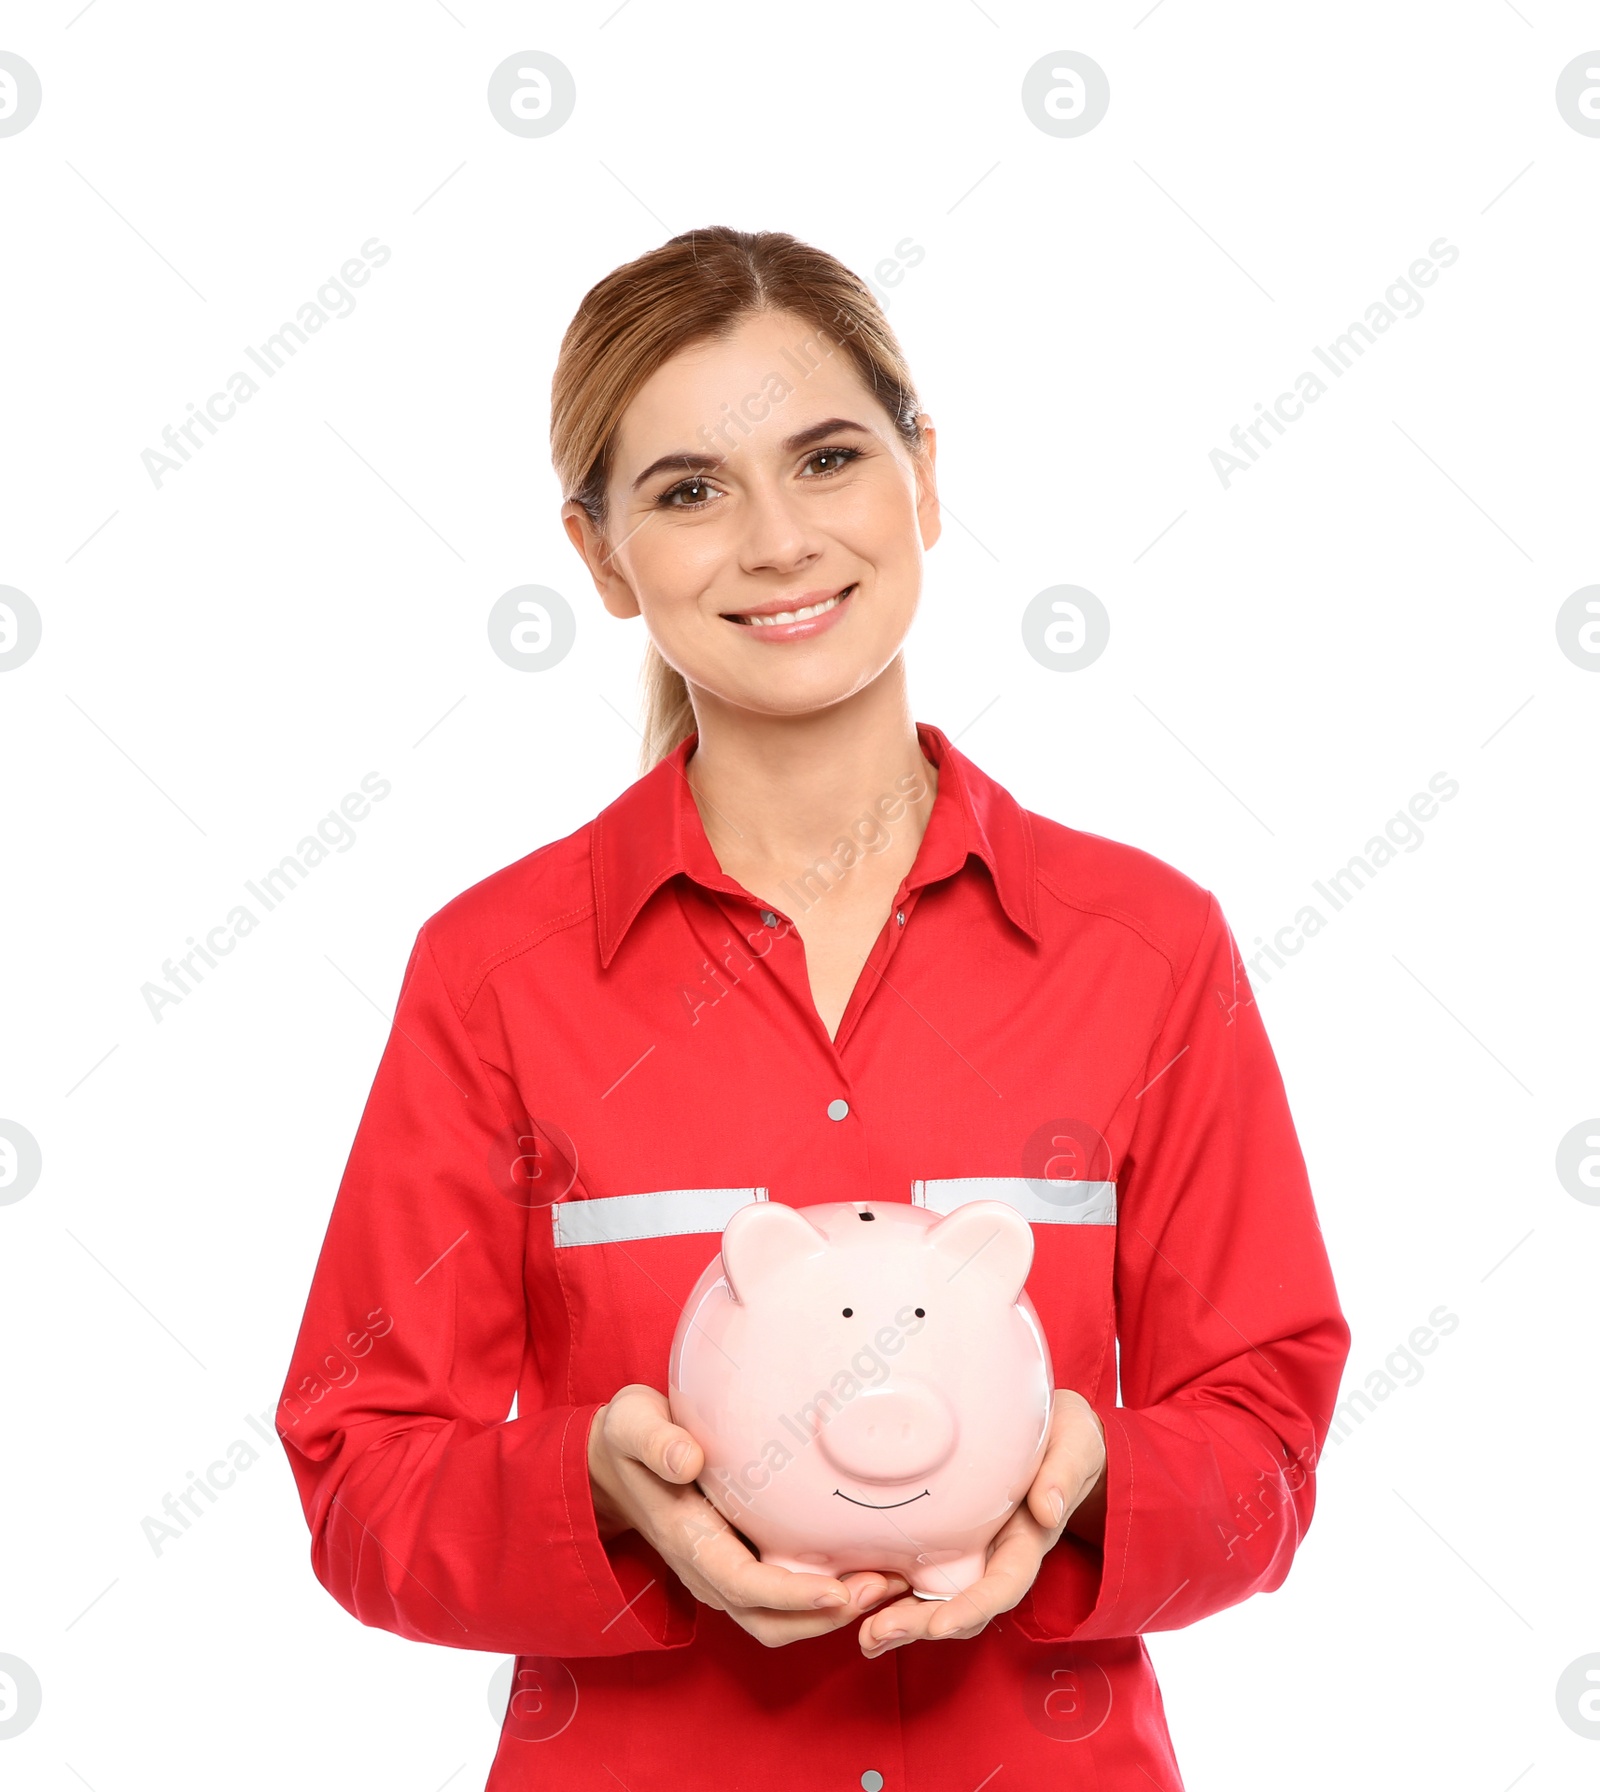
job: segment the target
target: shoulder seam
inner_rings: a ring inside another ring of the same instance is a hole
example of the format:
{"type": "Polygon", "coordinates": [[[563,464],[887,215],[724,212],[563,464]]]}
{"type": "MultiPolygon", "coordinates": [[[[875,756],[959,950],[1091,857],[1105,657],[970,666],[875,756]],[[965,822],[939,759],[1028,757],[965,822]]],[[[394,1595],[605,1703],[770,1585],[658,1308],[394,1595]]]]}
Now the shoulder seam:
{"type": "Polygon", "coordinates": [[[1166,1031],[1183,989],[1198,963],[1214,914],[1227,925],[1214,892],[1208,889],[1205,893],[1207,898],[1205,910],[1194,948],[1180,975],[1175,978],[1174,985],[1159,1019],[1152,1033],[1144,1067],[1144,1074],[1148,1075],[1151,1058],[1166,1031]]]}
{"type": "Polygon", "coordinates": [[[1042,866],[1036,871],[1037,881],[1063,904],[1080,912],[1099,916],[1119,923],[1134,933],[1166,962],[1170,979],[1175,991],[1181,979],[1174,954],[1150,933],[1146,926],[1136,918],[1111,905],[1092,903],[1069,894],[1059,886],[1042,866]]]}
{"type": "Polygon", "coordinates": [[[1199,959],[1201,950],[1205,942],[1206,934],[1211,925],[1214,912],[1228,932],[1226,918],[1222,915],[1220,905],[1214,892],[1208,889],[1205,892],[1207,900],[1204,912],[1193,950],[1177,983],[1180,988],[1188,979],[1199,959]]]}
{"type": "MultiPolygon", "coordinates": [[[[1141,1069],[1134,1080],[1141,1082],[1140,1095],[1150,1086],[1150,1066],[1155,1052],[1166,1030],[1183,988],[1198,961],[1214,909],[1221,913],[1214,893],[1207,888],[1205,913],[1192,951],[1180,975],[1172,960],[1168,959],[1171,987],[1161,1012],[1152,1029],[1141,1069]]],[[[1117,1098],[1113,1111],[1119,1113],[1133,1086],[1132,1081],[1117,1098]]]]}
{"type": "Polygon", "coordinates": [[[595,906],[592,900],[573,909],[549,918],[524,934],[486,955],[473,969],[465,993],[465,1005],[460,1012],[464,1021],[492,972],[511,959],[534,948],[553,935],[580,923],[595,913],[595,906]]]}
{"type": "MultiPolygon", "coordinates": [[[[429,923],[424,923],[418,934],[417,945],[426,952],[441,986],[459,1022],[464,1022],[464,1014],[457,1002],[438,959],[429,930],[429,923]]],[[[400,995],[404,996],[405,991],[403,986],[400,995]]],[[[397,1015],[399,1006],[397,1001],[396,1010],[397,1015]]]]}
{"type": "MultiPolygon", "coordinates": [[[[494,1070],[514,1084],[516,1079],[507,1068],[484,1057],[476,1040],[472,1038],[465,1011],[459,1008],[438,958],[426,922],[418,935],[418,949],[425,950],[433,966],[441,988],[481,1067],[494,1070]]],[[[494,1090],[494,1098],[501,1108],[502,1114],[506,1111],[498,1090],[494,1090]]],[[[508,1113],[505,1118],[513,1122],[517,1116],[508,1113]]]]}

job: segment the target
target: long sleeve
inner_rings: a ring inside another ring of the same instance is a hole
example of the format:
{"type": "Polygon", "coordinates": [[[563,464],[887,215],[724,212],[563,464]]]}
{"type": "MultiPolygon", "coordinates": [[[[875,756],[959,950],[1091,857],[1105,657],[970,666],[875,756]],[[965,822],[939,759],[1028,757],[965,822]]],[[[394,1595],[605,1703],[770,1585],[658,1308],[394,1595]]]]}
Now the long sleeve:
{"type": "Polygon", "coordinates": [[[478,1650],[572,1657],[682,1647],[695,1635],[695,1601],[633,1531],[603,1545],[596,1528],[587,1470],[587,1434],[598,1402],[567,1406],[530,1399],[536,1353],[528,1351],[528,1327],[546,1319],[526,1310],[522,1265],[531,1213],[497,1189],[488,1167],[496,1135],[527,1112],[508,1074],[481,1057],[446,986],[425,926],[411,954],[393,1025],[340,1183],[278,1411],[278,1423],[311,1533],[315,1575],[358,1620],[414,1639],[478,1650]],[[514,1393],[524,1411],[507,1420],[514,1393]]]}
{"type": "Polygon", "coordinates": [[[1200,938],[1152,1044],[1118,1181],[1116,1298],[1122,1404],[1100,1409],[1107,1440],[1107,1511],[1103,1552],[1064,1534],[1014,1615],[1024,1633],[1036,1641],[1115,1637],[1181,1627],[1282,1582],[1313,1514],[1316,1462],[1328,1428],[1349,1343],[1282,1080],[1231,933],[1213,896],[1209,898],[1200,938]]]}

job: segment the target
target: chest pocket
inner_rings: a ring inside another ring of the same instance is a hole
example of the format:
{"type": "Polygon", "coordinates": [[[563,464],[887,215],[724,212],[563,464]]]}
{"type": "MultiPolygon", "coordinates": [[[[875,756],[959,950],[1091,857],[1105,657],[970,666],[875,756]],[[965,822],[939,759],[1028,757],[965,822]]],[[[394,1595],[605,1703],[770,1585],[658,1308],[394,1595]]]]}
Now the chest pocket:
{"type": "Polygon", "coordinates": [[[551,1207],[554,1243],[557,1249],[706,1232],[720,1233],[736,1210],[753,1201],[767,1201],[769,1191],[765,1187],[683,1189],[604,1197],[556,1204],[551,1207]]]}
{"type": "Polygon", "coordinates": [[[554,1265],[569,1323],[565,1398],[572,1403],[608,1399],[622,1386],[636,1381],[666,1392],[671,1344],[681,1310],[698,1277],[720,1248],[720,1234],[735,1211],[749,1203],[769,1199],[766,1187],[715,1187],[655,1191],[557,1202],[550,1207],[554,1265]]]}
{"type": "Polygon", "coordinates": [[[1075,1181],[1051,1182],[1020,1176],[979,1176],[913,1181],[911,1202],[945,1215],[969,1200],[1003,1200],[1031,1223],[1036,1253],[1025,1285],[1049,1342],[1056,1386],[1075,1390],[1092,1401],[1115,1395],[1115,1357],[1109,1353],[1115,1322],[1113,1285],[1116,1239],[1116,1183],[1075,1181]]]}
{"type": "Polygon", "coordinates": [[[1047,1224],[1114,1225],[1116,1216],[1116,1183],[1079,1181],[1048,1183],[1025,1177],[967,1177],[915,1181],[912,1186],[912,1203],[946,1215],[965,1202],[980,1199],[996,1199],[1006,1202],[1032,1223],[1047,1224]]]}

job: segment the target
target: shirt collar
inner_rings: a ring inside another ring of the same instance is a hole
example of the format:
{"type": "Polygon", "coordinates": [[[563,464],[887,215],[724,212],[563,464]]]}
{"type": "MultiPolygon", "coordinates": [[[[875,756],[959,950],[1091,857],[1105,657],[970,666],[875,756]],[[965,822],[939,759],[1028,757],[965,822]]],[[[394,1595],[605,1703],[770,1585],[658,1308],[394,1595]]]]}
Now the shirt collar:
{"type": "MultiPolygon", "coordinates": [[[[743,887],[723,873],[711,849],[684,769],[699,737],[692,733],[657,765],[634,782],[596,817],[591,830],[591,853],[601,965],[608,966],[626,932],[652,894],[674,874],[684,874],[711,889],[743,895],[743,887]]],[[[933,809],[907,883],[912,889],[955,874],[974,852],[986,863],[1002,908],[1012,923],[1037,943],[1042,938],[1037,917],[1034,846],[1025,812],[1007,790],[985,774],[932,724],[915,724],[922,751],[939,773],[933,809]]]]}

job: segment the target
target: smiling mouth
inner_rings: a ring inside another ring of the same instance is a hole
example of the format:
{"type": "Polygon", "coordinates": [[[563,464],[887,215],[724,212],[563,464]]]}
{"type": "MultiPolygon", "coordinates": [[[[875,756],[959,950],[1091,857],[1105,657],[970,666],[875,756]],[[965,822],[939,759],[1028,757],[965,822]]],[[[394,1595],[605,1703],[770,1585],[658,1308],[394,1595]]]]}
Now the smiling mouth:
{"type": "Polygon", "coordinates": [[[852,1503],[874,1510],[886,1510],[912,1503],[917,1499],[931,1496],[930,1490],[924,1489],[923,1492],[907,1500],[880,1505],[853,1499],[849,1496],[844,1495],[839,1490],[835,1490],[835,1497],[843,1498],[852,1503]]]}
{"type": "Polygon", "coordinates": [[[753,614],[725,613],[725,618],[746,626],[758,627],[788,624],[809,619],[823,614],[836,607],[857,588],[853,584],[842,589],[824,601],[787,611],[759,615],[753,614]]]}

